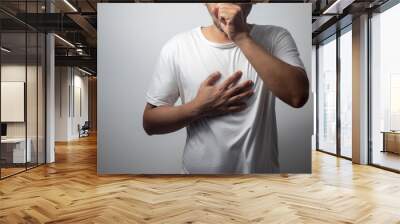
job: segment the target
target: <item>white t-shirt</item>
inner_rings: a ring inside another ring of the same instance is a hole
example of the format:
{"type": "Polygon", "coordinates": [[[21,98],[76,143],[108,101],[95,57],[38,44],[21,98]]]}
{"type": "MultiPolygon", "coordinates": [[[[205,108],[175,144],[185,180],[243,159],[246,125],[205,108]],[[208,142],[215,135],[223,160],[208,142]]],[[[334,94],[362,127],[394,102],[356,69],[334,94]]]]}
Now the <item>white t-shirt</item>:
{"type": "MultiPolygon", "coordinates": [[[[213,118],[206,118],[190,124],[187,128],[187,138],[184,150],[182,168],[184,173],[268,173],[279,172],[276,119],[275,114],[275,96],[267,89],[262,80],[242,52],[233,42],[221,44],[212,42],[205,38],[200,27],[178,34],[171,39],[163,46],[147,95],[147,102],[155,106],[168,105],[174,105],[179,96],[183,104],[189,102],[194,99],[201,83],[212,73],[216,71],[221,72],[222,76],[217,84],[221,83],[229,76],[240,69],[243,73],[240,82],[251,79],[254,83],[254,95],[247,100],[248,107],[243,111],[213,118]]],[[[267,25],[254,25],[250,32],[251,37],[273,55],[287,63],[304,69],[295,42],[289,32],[280,27],[267,25]]]]}

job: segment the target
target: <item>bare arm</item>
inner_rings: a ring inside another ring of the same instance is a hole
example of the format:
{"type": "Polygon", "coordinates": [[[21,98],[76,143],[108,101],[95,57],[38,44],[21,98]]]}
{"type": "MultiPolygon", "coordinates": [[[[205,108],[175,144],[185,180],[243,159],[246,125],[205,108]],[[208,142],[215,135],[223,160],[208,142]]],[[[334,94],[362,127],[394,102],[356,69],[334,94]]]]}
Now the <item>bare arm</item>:
{"type": "Polygon", "coordinates": [[[184,127],[198,119],[199,115],[197,110],[193,103],[189,103],[178,106],[161,106],[157,107],[153,105],[147,103],[144,111],[143,118],[143,126],[146,133],[150,135],[155,134],[161,134],[173,132],[178,130],[184,127]]]}
{"type": "Polygon", "coordinates": [[[246,108],[245,100],[253,94],[252,85],[252,81],[246,81],[236,85],[242,74],[241,72],[237,72],[227,79],[220,85],[215,85],[215,82],[222,76],[218,72],[212,74],[202,83],[194,100],[179,106],[161,106],[157,107],[150,104],[146,105],[143,116],[143,126],[146,133],[150,135],[155,134],[163,134],[176,131],[202,118],[218,116],[229,113],[241,111],[246,108]]]}
{"type": "Polygon", "coordinates": [[[288,64],[270,54],[261,46],[254,41],[249,34],[249,27],[243,14],[240,7],[234,4],[225,3],[221,3],[214,12],[215,16],[217,17],[224,32],[242,51],[250,63],[254,68],[268,89],[275,95],[288,104],[296,108],[301,107],[307,102],[309,93],[309,82],[306,74],[303,69],[288,64]]]}
{"type": "Polygon", "coordinates": [[[236,43],[257,72],[268,88],[270,90],[283,101],[295,108],[302,107],[307,102],[309,93],[309,82],[306,74],[303,69],[288,64],[269,54],[263,47],[258,44],[250,37],[247,35],[237,40],[236,43]]]}

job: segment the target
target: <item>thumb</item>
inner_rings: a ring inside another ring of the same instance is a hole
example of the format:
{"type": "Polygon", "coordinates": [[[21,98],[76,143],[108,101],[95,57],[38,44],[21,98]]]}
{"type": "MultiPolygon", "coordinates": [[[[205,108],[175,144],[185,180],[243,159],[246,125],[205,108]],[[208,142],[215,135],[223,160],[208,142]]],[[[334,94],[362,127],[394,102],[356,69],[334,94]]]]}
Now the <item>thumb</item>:
{"type": "Polygon", "coordinates": [[[212,13],[215,17],[215,18],[219,19],[219,4],[218,4],[212,9],[212,13]]]}
{"type": "Polygon", "coordinates": [[[209,75],[207,79],[204,82],[205,85],[210,86],[214,85],[221,77],[221,73],[217,71],[218,72],[215,72],[209,75]]]}

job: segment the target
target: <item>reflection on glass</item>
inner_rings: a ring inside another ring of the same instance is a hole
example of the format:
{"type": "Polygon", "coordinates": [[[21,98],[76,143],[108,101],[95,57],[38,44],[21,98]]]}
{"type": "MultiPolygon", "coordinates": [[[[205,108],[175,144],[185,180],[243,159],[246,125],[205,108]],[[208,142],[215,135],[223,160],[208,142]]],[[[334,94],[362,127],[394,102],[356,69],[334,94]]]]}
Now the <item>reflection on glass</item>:
{"type": "Polygon", "coordinates": [[[372,97],[371,101],[372,141],[372,163],[393,169],[400,170],[400,99],[400,65],[398,57],[400,50],[400,30],[393,27],[398,27],[398,21],[400,21],[400,5],[397,5],[382,13],[374,15],[372,19],[372,75],[371,79],[372,97]]]}
{"type": "MultiPolygon", "coordinates": [[[[0,11],[0,17],[3,22],[7,20],[7,26],[2,26],[0,29],[1,58],[0,62],[1,68],[1,87],[1,105],[0,109],[1,113],[1,133],[2,137],[0,147],[0,178],[4,178],[11,175],[25,170],[45,162],[45,69],[45,35],[32,28],[26,26],[5,14],[0,11]]],[[[34,1],[0,1],[0,7],[6,7],[21,16],[25,13],[41,13],[45,12],[45,0],[38,1],[34,1]]]]}
{"type": "Polygon", "coordinates": [[[2,50],[1,54],[1,122],[4,130],[3,130],[1,142],[1,162],[2,170],[1,169],[2,178],[25,170],[26,162],[30,160],[31,150],[30,152],[29,143],[26,145],[26,129],[25,108],[26,74],[26,46],[25,42],[26,34],[21,32],[22,33],[1,33],[1,46],[9,50],[7,51],[2,50]]]}
{"type": "Polygon", "coordinates": [[[37,97],[38,93],[37,84],[37,78],[38,74],[37,65],[38,60],[37,53],[37,41],[38,41],[36,32],[28,32],[27,35],[27,82],[26,81],[27,89],[27,109],[27,141],[31,152],[30,155],[30,159],[27,164],[28,169],[37,165],[37,152],[38,148],[37,139],[37,133],[38,129],[37,124],[37,102],[37,97]]]}
{"type": "Polygon", "coordinates": [[[318,100],[319,121],[318,128],[319,128],[318,139],[319,149],[332,153],[336,153],[336,40],[335,39],[325,44],[320,46],[318,49],[319,60],[318,61],[319,68],[318,75],[318,89],[319,93],[318,100]]]}
{"type": "Polygon", "coordinates": [[[38,137],[37,135],[38,143],[37,142],[38,149],[38,164],[42,164],[45,163],[45,80],[46,82],[45,75],[45,61],[46,57],[45,50],[45,36],[43,33],[39,33],[38,36],[39,40],[38,41],[38,75],[37,79],[38,85],[37,87],[38,91],[38,137]]]}
{"type": "Polygon", "coordinates": [[[341,68],[340,77],[340,107],[341,135],[341,155],[347,157],[352,158],[352,35],[351,30],[343,34],[340,38],[340,70],[341,68]]]}

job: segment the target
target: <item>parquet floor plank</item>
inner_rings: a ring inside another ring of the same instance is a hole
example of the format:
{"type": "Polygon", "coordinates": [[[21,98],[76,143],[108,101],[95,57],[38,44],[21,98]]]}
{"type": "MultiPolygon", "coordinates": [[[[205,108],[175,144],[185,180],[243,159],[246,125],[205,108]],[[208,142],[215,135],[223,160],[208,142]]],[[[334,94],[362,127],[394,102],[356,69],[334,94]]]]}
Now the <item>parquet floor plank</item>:
{"type": "Polygon", "coordinates": [[[313,152],[313,174],[295,174],[285,177],[278,175],[225,175],[221,176],[203,175],[180,176],[176,175],[110,175],[98,176],[96,165],[96,138],[93,136],[77,141],[56,144],[56,163],[42,166],[0,181],[0,223],[162,223],[375,223],[400,223],[400,175],[368,166],[356,165],[347,160],[337,158],[318,152],[313,152]]]}

